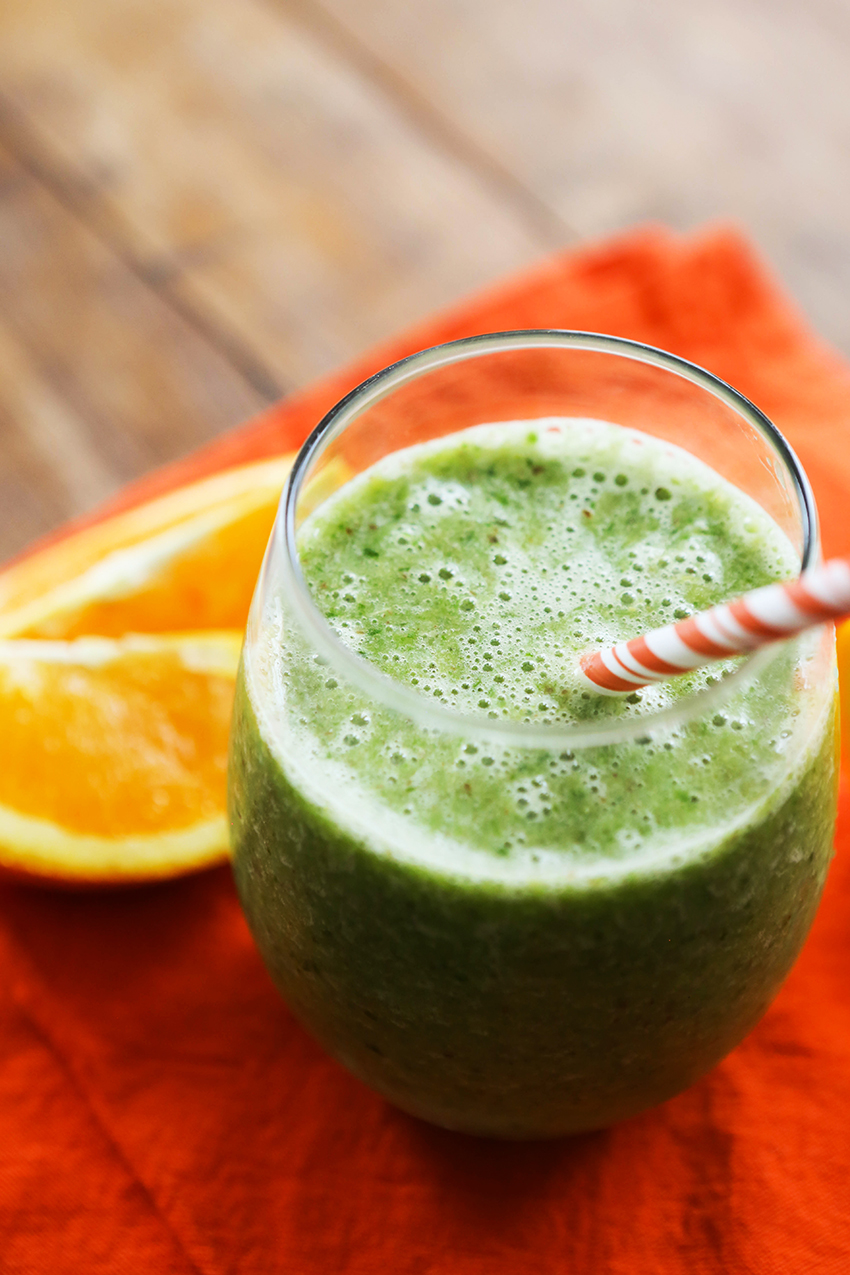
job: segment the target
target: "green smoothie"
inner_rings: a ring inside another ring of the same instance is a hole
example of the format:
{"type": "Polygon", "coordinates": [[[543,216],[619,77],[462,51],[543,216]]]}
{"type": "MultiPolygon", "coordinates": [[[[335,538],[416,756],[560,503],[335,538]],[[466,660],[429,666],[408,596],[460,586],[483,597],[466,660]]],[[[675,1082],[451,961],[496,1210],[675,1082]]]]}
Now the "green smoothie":
{"type": "Polygon", "coordinates": [[[317,654],[273,584],[256,637],[246,645],[234,720],[231,779],[234,867],[239,894],[264,959],[291,1008],[338,1059],[400,1107],[451,1128],[508,1137],[546,1136],[600,1127],[661,1101],[689,1084],[731,1049],[763,1013],[795,958],[811,923],[830,860],[834,811],[834,688],[817,675],[817,634],[777,648],[756,672],[718,665],[620,699],[598,697],[578,683],[576,657],[584,649],[631,637],[799,569],[791,544],[758,505],[688,453],[643,434],[595,421],[547,419],[482,426],[393,454],[346,485],[307,519],[299,533],[299,558],[314,600],[344,647],[444,711],[445,727],[394,706],[391,682],[385,696],[369,695],[345,661],[317,654]],[[610,742],[587,744],[580,731],[594,725],[613,729],[610,742]],[[531,745],[509,732],[516,722],[541,727],[531,745]]]}

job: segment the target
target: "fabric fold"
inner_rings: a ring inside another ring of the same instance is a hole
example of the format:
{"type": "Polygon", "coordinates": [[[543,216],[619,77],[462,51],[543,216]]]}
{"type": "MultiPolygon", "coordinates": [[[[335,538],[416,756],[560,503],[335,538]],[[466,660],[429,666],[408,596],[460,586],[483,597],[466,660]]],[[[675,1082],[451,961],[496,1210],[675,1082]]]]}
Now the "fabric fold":
{"type": "MultiPolygon", "coordinates": [[[[12,1275],[153,1271],[213,1275],[485,1275],[641,1275],[708,1275],[847,1270],[850,1241],[846,1186],[850,1168],[850,790],[842,790],[839,850],[815,927],[798,964],[764,1021],[730,1057],[682,1096],[614,1129],[562,1142],[524,1145],[492,1144],[432,1129],[393,1110],[323,1055],[290,1015],[270,984],[242,919],[227,870],[122,894],[64,895],[9,885],[0,890],[0,1016],[0,1268],[12,1275]]],[[[827,553],[850,553],[850,372],[837,355],[816,339],[739,232],[719,226],[685,237],[651,226],[561,255],[419,326],[197,453],[133,485],[92,518],[218,469],[295,447],[338,398],[366,375],[416,349],[479,332],[529,327],[564,327],[606,332],[655,344],[707,367],[753,399],[786,434],[810,474],[821,511],[827,553]]]]}

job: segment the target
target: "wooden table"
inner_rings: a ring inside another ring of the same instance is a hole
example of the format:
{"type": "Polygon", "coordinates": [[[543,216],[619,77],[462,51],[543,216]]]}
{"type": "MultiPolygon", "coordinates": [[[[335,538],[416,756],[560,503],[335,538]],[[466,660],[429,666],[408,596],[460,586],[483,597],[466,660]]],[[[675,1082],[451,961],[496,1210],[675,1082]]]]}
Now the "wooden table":
{"type": "Polygon", "coordinates": [[[697,0],[522,0],[153,0],[1,0],[0,34],[0,556],[12,553],[35,535],[99,500],[134,475],[185,451],[422,315],[573,240],[654,218],[683,229],[715,216],[738,218],[767,253],[822,333],[850,354],[850,4],[842,0],[697,0]]]}

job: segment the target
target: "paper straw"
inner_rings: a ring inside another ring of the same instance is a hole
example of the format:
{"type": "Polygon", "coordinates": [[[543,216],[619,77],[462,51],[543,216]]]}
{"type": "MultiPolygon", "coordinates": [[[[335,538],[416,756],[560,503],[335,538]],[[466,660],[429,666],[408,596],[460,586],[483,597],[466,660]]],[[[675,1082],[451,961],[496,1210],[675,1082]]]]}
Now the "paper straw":
{"type": "Polygon", "coordinates": [[[581,657],[579,663],[584,683],[600,695],[623,695],[705,665],[791,637],[817,624],[850,616],[850,558],[837,558],[807,571],[795,580],[760,587],[729,603],[722,604],[677,623],[656,629],[644,636],[581,657]]]}

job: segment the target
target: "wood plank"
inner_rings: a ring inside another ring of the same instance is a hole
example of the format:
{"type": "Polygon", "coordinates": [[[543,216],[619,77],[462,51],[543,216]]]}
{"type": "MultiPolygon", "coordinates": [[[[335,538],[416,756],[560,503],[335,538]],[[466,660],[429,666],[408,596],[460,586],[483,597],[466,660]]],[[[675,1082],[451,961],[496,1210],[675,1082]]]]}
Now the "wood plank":
{"type": "Polygon", "coordinates": [[[52,0],[5,0],[0,17],[0,80],[8,109],[21,126],[14,141],[55,172],[99,233],[167,280],[171,295],[254,355],[285,383],[303,383],[433,308],[536,258],[548,244],[543,234],[464,163],[435,144],[353,65],[300,23],[256,0],[92,0],[59,7],[52,0]]]}
{"type": "Polygon", "coordinates": [[[89,435],[89,431],[70,406],[57,395],[10,331],[0,322],[0,507],[4,511],[0,526],[0,561],[10,557],[42,532],[107,497],[119,484],[119,477],[101,458],[89,435]]]}
{"type": "Polygon", "coordinates": [[[4,512],[0,541],[0,559],[62,519],[84,511],[126,481],[204,441],[262,407],[266,401],[226,359],[0,147],[0,424],[0,498],[4,512]]]}
{"type": "Polygon", "coordinates": [[[816,0],[804,6],[785,0],[704,0],[695,4],[540,0],[433,0],[427,5],[402,5],[390,0],[272,0],[282,12],[293,13],[341,47],[347,43],[415,101],[429,103],[444,126],[461,133],[478,152],[497,162],[555,215],[582,235],[592,236],[650,218],[684,229],[710,217],[738,218],[775,263],[823,333],[850,353],[850,222],[850,173],[845,159],[850,124],[847,66],[850,61],[850,15],[844,0],[816,0]]]}

